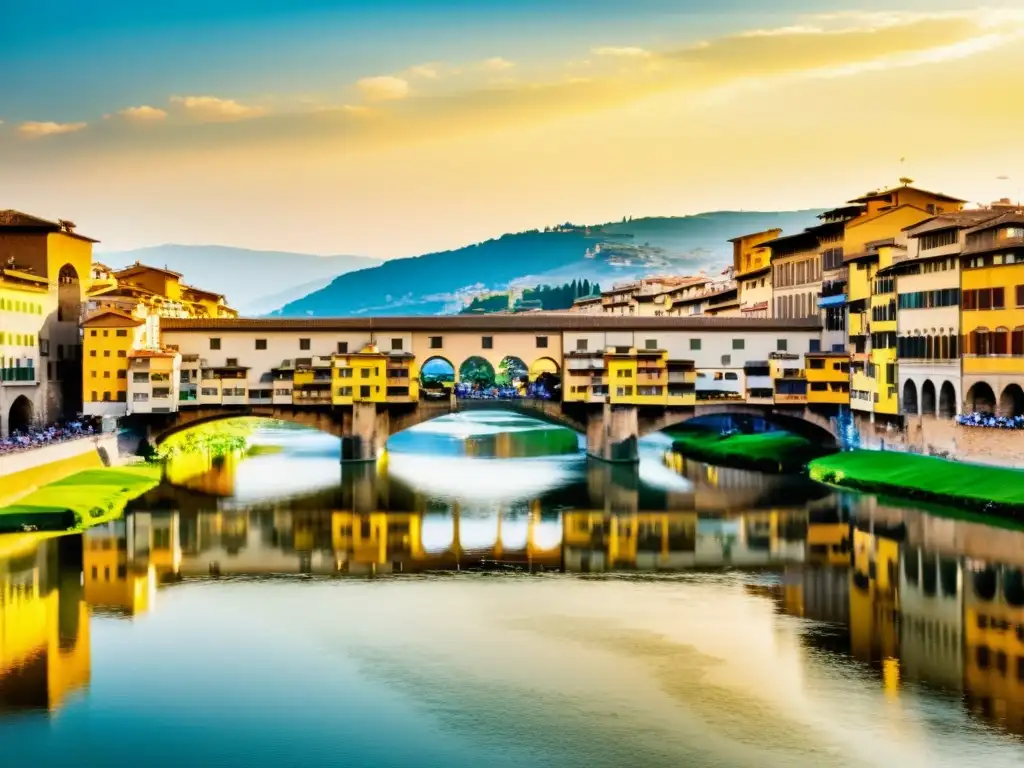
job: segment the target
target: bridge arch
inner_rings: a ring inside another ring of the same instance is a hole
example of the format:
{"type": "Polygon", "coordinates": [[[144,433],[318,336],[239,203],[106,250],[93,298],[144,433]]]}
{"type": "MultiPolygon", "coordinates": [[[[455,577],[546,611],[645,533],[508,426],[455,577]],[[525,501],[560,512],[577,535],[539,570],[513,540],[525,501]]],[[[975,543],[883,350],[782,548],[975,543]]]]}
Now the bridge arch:
{"type": "Polygon", "coordinates": [[[530,376],[529,366],[520,358],[516,356],[509,355],[504,357],[499,364],[496,377],[496,383],[500,386],[514,386],[521,387],[528,383],[530,376]]]}
{"type": "Polygon", "coordinates": [[[691,410],[667,411],[646,419],[641,413],[639,420],[639,438],[703,417],[718,415],[736,417],[759,418],[771,425],[803,437],[815,443],[828,446],[837,444],[837,428],[831,419],[808,409],[782,410],[730,403],[711,405],[699,405],[691,410]]]}
{"type": "Polygon", "coordinates": [[[488,360],[481,356],[475,355],[467,358],[460,365],[458,371],[458,381],[465,384],[478,385],[484,387],[491,386],[495,383],[496,373],[494,365],[488,360]]]}
{"type": "Polygon", "coordinates": [[[436,382],[444,384],[454,384],[457,378],[457,370],[453,363],[447,358],[439,355],[435,355],[430,357],[420,365],[420,379],[421,385],[428,385],[436,382]]]}
{"type": "Polygon", "coordinates": [[[8,413],[7,425],[9,433],[20,432],[26,432],[32,425],[35,421],[34,407],[32,401],[24,395],[19,395],[12,403],[8,413]]]}

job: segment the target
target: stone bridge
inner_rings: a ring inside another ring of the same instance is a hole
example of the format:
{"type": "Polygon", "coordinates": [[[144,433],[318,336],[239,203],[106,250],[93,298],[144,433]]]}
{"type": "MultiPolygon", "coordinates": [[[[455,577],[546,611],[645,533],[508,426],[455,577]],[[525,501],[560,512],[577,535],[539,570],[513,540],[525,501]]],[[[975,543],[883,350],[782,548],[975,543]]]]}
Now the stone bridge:
{"type": "Polygon", "coordinates": [[[803,406],[786,407],[724,402],[676,408],[591,404],[536,400],[462,400],[453,398],[405,404],[356,403],[352,406],[212,406],[183,409],[175,413],[138,415],[133,417],[143,428],[149,440],[156,445],[185,429],[224,419],[246,417],[275,419],[307,426],[339,437],[342,441],[341,461],[372,461],[382,454],[388,437],[416,425],[453,413],[475,411],[511,411],[569,428],[586,435],[587,452],[592,457],[613,462],[636,462],[638,458],[637,443],[640,438],[699,417],[722,414],[757,417],[823,445],[834,445],[837,433],[829,414],[817,412],[803,406]]]}

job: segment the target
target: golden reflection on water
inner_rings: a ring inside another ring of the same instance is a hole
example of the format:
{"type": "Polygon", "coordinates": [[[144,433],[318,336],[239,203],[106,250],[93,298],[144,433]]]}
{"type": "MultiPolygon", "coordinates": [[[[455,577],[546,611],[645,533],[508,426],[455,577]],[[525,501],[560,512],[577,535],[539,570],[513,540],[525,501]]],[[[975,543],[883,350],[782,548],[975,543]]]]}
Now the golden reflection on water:
{"type": "MultiPolygon", "coordinates": [[[[1010,734],[1024,735],[1024,533],[881,504],[868,497],[825,496],[798,507],[741,508],[772,493],[745,473],[675,465],[693,484],[692,491],[659,497],[668,509],[643,509],[644,495],[600,468],[585,476],[588,509],[549,508],[540,498],[483,509],[429,499],[392,484],[375,468],[349,474],[335,495],[277,501],[242,509],[220,508],[219,491],[229,486],[222,463],[207,487],[197,473],[186,490],[163,486],[123,520],[60,539],[23,535],[0,538],[0,710],[55,709],[90,686],[90,622],[118,617],[135,621],[160,610],[161,592],[177,581],[195,578],[291,573],[331,576],[365,576],[484,569],[630,575],[634,578],[475,581],[470,592],[436,582],[406,582],[414,590],[430,589],[450,626],[486,633],[458,611],[478,611],[492,597],[505,613],[490,616],[506,633],[525,632],[550,644],[551,659],[563,657],[571,647],[615,667],[605,684],[636,707],[627,669],[655,683],[658,690],[699,722],[714,723],[712,738],[743,754],[771,732],[773,747],[815,764],[840,764],[834,752],[815,746],[815,728],[870,763],[872,746],[852,744],[814,711],[815,691],[833,685],[849,692],[849,676],[866,675],[890,703],[878,733],[908,749],[924,738],[922,715],[907,704],[924,690],[955,697],[971,715],[1010,734]],[[695,573],[693,581],[667,575],[695,573]]],[[[362,605],[378,629],[403,622],[430,637],[421,608],[390,587],[388,607],[362,605]]],[[[477,650],[447,664],[501,664],[477,650]]],[[[390,642],[366,637],[368,653],[386,653],[390,642]]]]}

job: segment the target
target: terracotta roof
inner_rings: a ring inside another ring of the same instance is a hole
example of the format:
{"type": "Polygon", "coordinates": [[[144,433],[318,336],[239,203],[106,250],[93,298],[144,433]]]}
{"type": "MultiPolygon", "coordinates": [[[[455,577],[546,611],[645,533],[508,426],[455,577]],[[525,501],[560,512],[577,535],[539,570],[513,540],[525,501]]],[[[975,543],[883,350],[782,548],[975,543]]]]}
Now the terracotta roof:
{"type": "Polygon", "coordinates": [[[745,312],[758,311],[763,310],[768,308],[768,301],[761,301],[741,308],[741,311],[745,312]]]}
{"type": "MultiPolygon", "coordinates": [[[[863,205],[845,205],[823,212],[816,217],[821,220],[828,219],[833,219],[839,217],[846,216],[852,218],[863,212],[867,207],[863,205]]],[[[825,222],[828,224],[841,222],[825,222]]]]}
{"type": "Polygon", "coordinates": [[[150,271],[157,272],[178,278],[182,278],[182,274],[163,268],[154,267],[138,262],[115,272],[115,277],[128,276],[143,271],[150,271]]]}
{"type": "Polygon", "coordinates": [[[157,358],[174,357],[179,353],[168,350],[160,350],[142,349],[140,350],[132,350],[128,355],[129,358],[157,358]]]}
{"type": "Polygon", "coordinates": [[[64,229],[60,222],[54,222],[11,209],[0,210],[0,229],[25,230],[43,233],[61,233],[70,237],[93,243],[99,241],[76,233],[71,229],[64,229]]]}
{"type": "Polygon", "coordinates": [[[573,304],[576,305],[588,304],[598,302],[602,299],[600,295],[593,295],[591,296],[581,297],[574,300],[573,304]]]}
{"type": "Polygon", "coordinates": [[[812,231],[808,229],[803,231],[789,235],[784,235],[760,244],[762,247],[766,247],[772,249],[774,258],[774,251],[782,245],[795,244],[805,241],[808,247],[817,247],[817,235],[812,231]]]}
{"type": "Polygon", "coordinates": [[[967,230],[968,235],[987,230],[1006,226],[1019,225],[1024,226],[1024,212],[1018,212],[1016,210],[997,215],[967,230]]]}
{"type": "Polygon", "coordinates": [[[143,325],[144,321],[136,317],[120,311],[111,309],[105,309],[91,315],[82,322],[83,327],[89,325],[103,318],[107,318],[121,320],[133,325],[143,325]]]}
{"type": "MultiPolygon", "coordinates": [[[[729,239],[728,242],[735,243],[755,238],[762,235],[770,235],[774,238],[781,234],[782,230],[781,228],[772,228],[744,235],[729,239]]],[[[762,244],[758,244],[759,247],[762,244]]]]}
{"type": "Polygon", "coordinates": [[[963,203],[967,201],[941,193],[937,193],[907,185],[904,185],[869,193],[861,197],[847,201],[851,204],[865,203],[903,190],[914,191],[922,194],[929,195],[937,199],[950,202],[963,203]]]}
{"type": "Polygon", "coordinates": [[[0,228],[37,229],[43,231],[60,231],[60,224],[11,209],[5,210],[0,210],[0,228]]]}
{"type": "Polygon", "coordinates": [[[633,317],[572,313],[550,314],[537,314],[426,316],[418,317],[334,318],[205,318],[191,319],[173,318],[161,320],[161,331],[232,332],[260,331],[265,332],[390,332],[394,331],[451,332],[501,331],[531,333],[537,331],[562,332],[582,331],[675,330],[684,331],[717,330],[818,330],[821,326],[819,318],[786,319],[676,317],[633,317]]]}
{"type": "Polygon", "coordinates": [[[1000,213],[987,209],[971,209],[958,212],[940,214],[924,221],[904,228],[910,237],[918,237],[923,234],[950,229],[966,229],[996,217],[1000,213]]]}
{"type": "Polygon", "coordinates": [[[211,297],[218,299],[223,299],[225,298],[224,294],[205,290],[192,286],[184,284],[181,284],[182,290],[211,297]]]}

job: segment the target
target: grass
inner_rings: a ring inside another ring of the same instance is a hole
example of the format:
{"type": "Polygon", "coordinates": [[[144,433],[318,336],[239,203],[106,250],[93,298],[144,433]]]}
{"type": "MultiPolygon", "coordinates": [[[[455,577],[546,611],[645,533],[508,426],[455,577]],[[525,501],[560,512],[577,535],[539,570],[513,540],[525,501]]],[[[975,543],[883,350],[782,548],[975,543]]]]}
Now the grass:
{"type": "Polygon", "coordinates": [[[1024,471],[957,462],[913,454],[877,451],[852,451],[819,458],[810,463],[810,477],[816,481],[847,489],[910,499],[949,506],[967,507],[976,511],[990,513],[1009,513],[1017,517],[1024,517],[1024,471]]]}
{"type": "Polygon", "coordinates": [[[723,436],[719,433],[706,430],[686,430],[668,433],[673,440],[673,448],[690,457],[713,464],[770,473],[794,472],[801,469],[812,459],[820,456],[827,451],[802,437],[788,432],[781,431],[723,436]]]}
{"type": "Polygon", "coordinates": [[[279,454],[284,451],[284,447],[280,445],[268,444],[258,444],[249,446],[246,452],[246,457],[254,457],[279,454]]]}
{"type": "Polygon", "coordinates": [[[161,465],[147,463],[128,466],[99,468],[86,470],[40,488],[9,506],[0,508],[0,533],[22,531],[33,528],[39,531],[56,531],[79,530],[117,518],[121,515],[127,502],[141,495],[160,483],[161,477],[161,465]]]}

